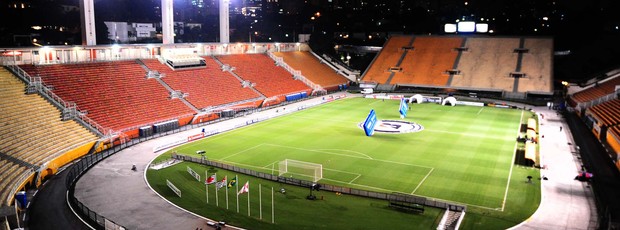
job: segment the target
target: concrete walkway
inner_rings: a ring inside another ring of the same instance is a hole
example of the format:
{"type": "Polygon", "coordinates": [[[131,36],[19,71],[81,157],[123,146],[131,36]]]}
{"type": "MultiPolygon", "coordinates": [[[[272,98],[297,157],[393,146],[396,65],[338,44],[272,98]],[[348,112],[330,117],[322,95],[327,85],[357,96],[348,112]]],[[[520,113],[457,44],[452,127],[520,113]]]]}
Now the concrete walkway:
{"type": "Polygon", "coordinates": [[[164,151],[154,153],[153,148],[160,145],[201,132],[202,128],[209,130],[217,129],[222,130],[232,129],[238,124],[261,117],[281,115],[285,112],[293,112],[299,106],[319,102],[323,99],[321,97],[271,109],[241,117],[151,140],[123,150],[97,164],[86,173],[77,183],[75,189],[75,197],[92,210],[118,224],[130,229],[213,229],[206,226],[208,220],[180,209],[157,195],[147,184],[144,175],[146,168],[152,160],[164,151]],[[131,170],[132,163],[137,165],[137,173],[131,170]]]}
{"type": "Polygon", "coordinates": [[[539,116],[540,125],[539,135],[541,166],[542,166],[541,175],[549,180],[541,180],[542,198],[541,204],[533,216],[513,229],[596,229],[596,209],[592,191],[588,184],[574,179],[581,169],[581,164],[578,158],[578,153],[571,134],[562,116],[555,111],[544,107],[535,107],[535,112],[543,115],[544,119],[539,116]]]}
{"type": "MultiPolygon", "coordinates": [[[[151,160],[162,152],[153,153],[153,147],[183,137],[200,132],[201,128],[188,131],[145,142],[122,151],[96,165],[83,176],[78,182],[75,189],[75,196],[89,208],[121,225],[130,229],[210,229],[206,225],[207,220],[184,211],[167,202],[153,192],[145,182],[144,173],[145,169],[151,160]],[[136,164],[139,170],[135,172],[130,170],[132,164],[136,164]]],[[[595,229],[596,223],[589,220],[596,220],[595,208],[592,199],[591,191],[586,184],[573,179],[580,168],[580,164],[576,158],[575,151],[568,143],[572,143],[570,132],[566,126],[561,132],[558,128],[564,124],[561,117],[545,107],[535,108],[545,116],[540,127],[540,134],[546,136],[540,139],[541,147],[541,162],[548,167],[541,172],[548,180],[542,180],[542,202],[539,208],[533,216],[521,224],[514,227],[514,229],[595,229]]],[[[283,108],[275,108],[255,114],[206,126],[207,130],[213,129],[217,126],[220,130],[248,120],[273,114],[283,108]]],[[[305,104],[322,99],[316,98],[311,100],[285,106],[291,109],[296,107],[300,104],[305,104]]]]}

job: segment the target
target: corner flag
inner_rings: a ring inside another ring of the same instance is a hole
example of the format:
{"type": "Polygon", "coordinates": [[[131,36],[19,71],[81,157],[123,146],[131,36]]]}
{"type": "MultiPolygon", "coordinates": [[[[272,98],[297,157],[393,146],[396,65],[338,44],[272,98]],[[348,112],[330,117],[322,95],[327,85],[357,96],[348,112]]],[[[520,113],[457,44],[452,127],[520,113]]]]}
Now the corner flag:
{"type": "Polygon", "coordinates": [[[406,104],[404,97],[403,99],[402,97],[399,108],[399,112],[401,116],[401,118],[402,118],[406,117],[408,108],[407,102],[406,104]]]}

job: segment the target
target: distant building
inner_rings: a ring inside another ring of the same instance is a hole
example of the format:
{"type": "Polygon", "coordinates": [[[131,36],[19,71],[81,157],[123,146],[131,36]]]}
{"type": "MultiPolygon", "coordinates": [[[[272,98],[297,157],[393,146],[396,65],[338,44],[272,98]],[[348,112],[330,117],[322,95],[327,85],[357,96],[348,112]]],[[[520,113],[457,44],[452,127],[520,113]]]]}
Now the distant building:
{"type": "Polygon", "coordinates": [[[108,31],[108,39],[116,43],[123,43],[134,42],[146,39],[155,38],[157,34],[156,28],[155,28],[153,23],[135,23],[119,22],[115,22],[105,21],[108,31]]]}
{"type": "Polygon", "coordinates": [[[135,31],[135,34],[138,40],[148,38],[152,38],[156,37],[156,29],[152,23],[132,23],[132,27],[135,31]]]}

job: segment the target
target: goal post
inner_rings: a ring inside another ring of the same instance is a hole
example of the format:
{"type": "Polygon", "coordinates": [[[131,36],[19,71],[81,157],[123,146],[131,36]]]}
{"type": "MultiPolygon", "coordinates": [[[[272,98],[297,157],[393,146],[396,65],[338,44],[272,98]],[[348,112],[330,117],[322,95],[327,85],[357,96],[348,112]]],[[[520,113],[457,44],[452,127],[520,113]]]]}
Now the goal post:
{"type": "Polygon", "coordinates": [[[323,178],[322,173],[322,165],[314,163],[308,162],[289,159],[284,160],[279,162],[278,167],[279,176],[285,176],[289,175],[292,177],[297,177],[300,179],[306,179],[315,182],[319,181],[323,178]]]}

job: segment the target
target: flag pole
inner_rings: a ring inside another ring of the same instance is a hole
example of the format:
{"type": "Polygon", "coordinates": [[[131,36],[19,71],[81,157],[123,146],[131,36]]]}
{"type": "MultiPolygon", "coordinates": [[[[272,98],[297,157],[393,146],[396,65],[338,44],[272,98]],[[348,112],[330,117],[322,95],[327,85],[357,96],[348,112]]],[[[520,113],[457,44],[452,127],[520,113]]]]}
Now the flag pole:
{"type": "Polygon", "coordinates": [[[207,178],[207,181],[205,181],[206,194],[207,204],[209,203],[208,186],[208,183],[207,182],[209,177],[208,176],[208,171],[205,170],[205,178],[207,178]]]}
{"type": "Polygon", "coordinates": [[[216,206],[219,207],[218,191],[217,185],[218,181],[217,183],[217,175],[216,178],[216,186],[215,184],[216,192],[216,206]]]}
{"type": "MultiPolygon", "coordinates": [[[[238,190],[239,192],[238,185],[239,183],[234,184],[236,185],[236,199],[237,213],[239,213],[239,194],[238,190]]],[[[237,179],[238,181],[238,178],[237,179]]]]}
{"type": "Polygon", "coordinates": [[[259,185],[259,219],[263,220],[262,219],[262,196],[261,189],[262,185],[260,183],[259,185]]]}
{"type": "Polygon", "coordinates": [[[274,191],[272,186],[271,190],[272,204],[272,223],[274,223],[274,218],[275,220],[274,213],[274,191]]]}
{"type": "Polygon", "coordinates": [[[225,195],[226,199],[226,208],[229,209],[228,198],[228,184],[224,185],[226,186],[226,197],[225,195]]]}
{"type": "MultiPolygon", "coordinates": [[[[248,204],[248,216],[250,216],[250,192],[248,188],[248,200],[247,198],[248,204]]],[[[249,181],[248,182],[249,184],[249,181]]]]}

